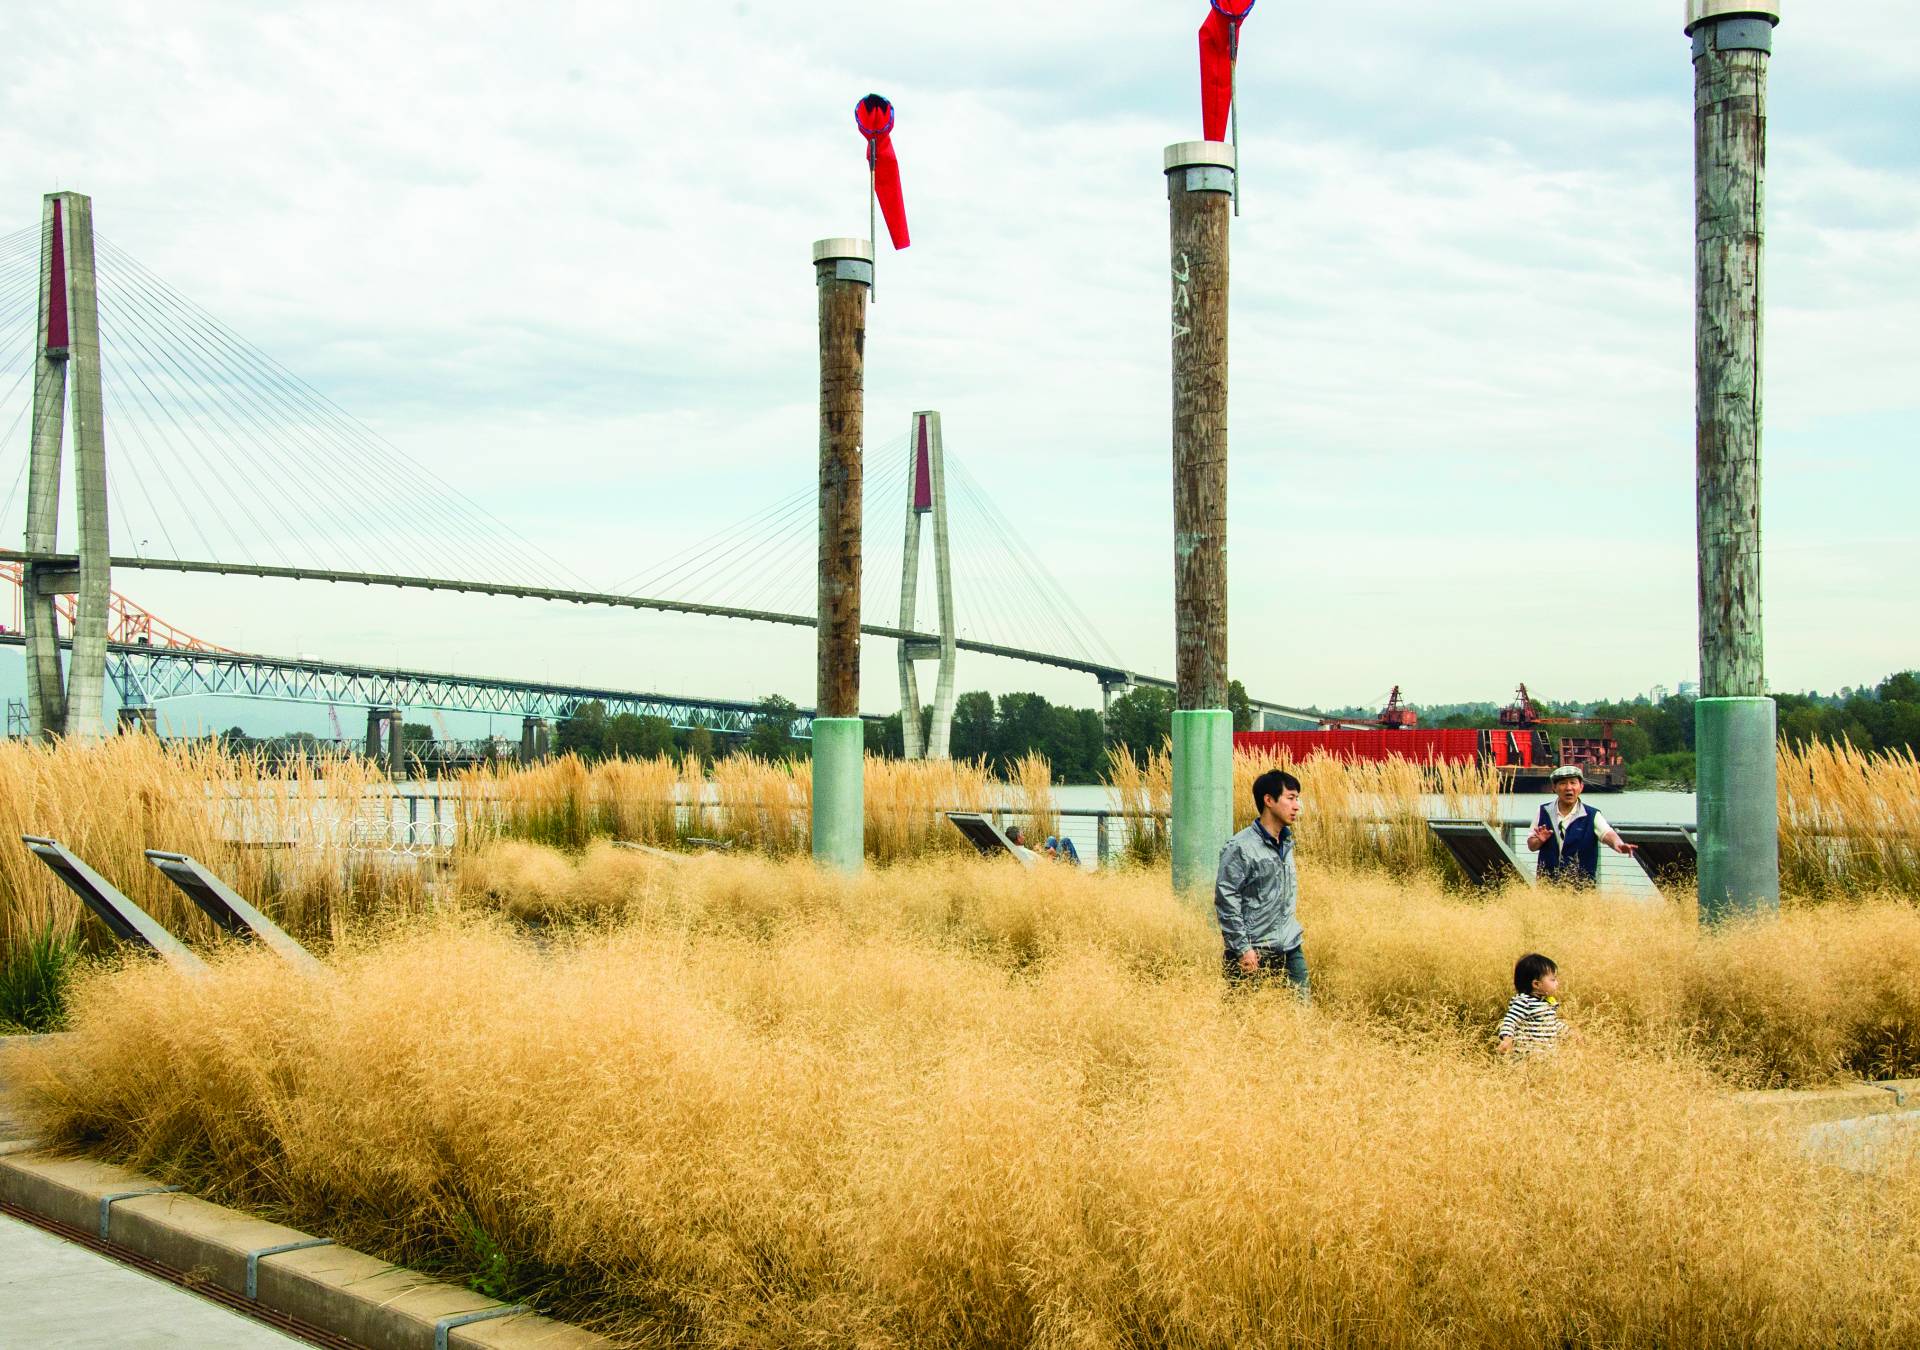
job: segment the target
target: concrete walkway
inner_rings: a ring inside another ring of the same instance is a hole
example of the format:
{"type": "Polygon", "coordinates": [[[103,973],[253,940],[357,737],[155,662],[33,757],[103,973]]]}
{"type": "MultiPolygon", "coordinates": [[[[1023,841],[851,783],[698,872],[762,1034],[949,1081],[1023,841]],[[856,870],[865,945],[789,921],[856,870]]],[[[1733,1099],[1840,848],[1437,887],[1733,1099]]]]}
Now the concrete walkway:
{"type": "MultiPolygon", "coordinates": [[[[166,1282],[151,1277],[5,1215],[0,1215],[0,1350],[167,1350],[200,1346],[208,1350],[280,1350],[305,1344],[166,1282]]],[[[8,1101],[4,1072],[9,1044],[0,1044],[0,1145],[24,1138],[26,1131],[8,1101]]],[[[16,1044],[29,1038],[0,1038],[16,1044]]]]}
{"type": "Polygon", "coordinates": [[[178,1347],[187,1350],[280,1350],[305,1344],[160,1280],[145,1275],[9,1217],[0,1214],[0,1343],[8,1350],[142,1350],[178,1347]]]}

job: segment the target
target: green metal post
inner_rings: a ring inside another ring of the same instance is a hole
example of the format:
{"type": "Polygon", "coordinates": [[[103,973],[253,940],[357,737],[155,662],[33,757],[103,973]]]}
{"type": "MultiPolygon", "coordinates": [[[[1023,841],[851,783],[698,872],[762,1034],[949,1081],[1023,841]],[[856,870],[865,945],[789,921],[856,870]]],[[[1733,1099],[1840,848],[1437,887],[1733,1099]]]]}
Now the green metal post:
{"type": "Polygon", "coordinates": [[[813,783],[812,854],[817,862],[848,872],[860,870],[864,857],[864,724],[861,718],[815,718],[812,724],[812,779],[813,783]]]}
{"type": "Polygon", "coordinates": [[[1766,696],[1762,623],[1761,492],[1764,196],[1767,76],[1779,5],[1748,0],[1687,0],[1695,82],[1696,274],[1696,487],[1701,698],[1696,705],[1699,846],[1698,899],[1703,922],[1778,910],[1779,897],[1775,703],[1766,696]]]}
{"type": "Polygon", "coordinates": [[[1176,710],[1172,716],[1172,863],[1174,888],[1180,894],[1198,893],[1212,885],[1222,846],[1232,832],[1233,757],[1231,711],[1222,709],[1176,710]]]}

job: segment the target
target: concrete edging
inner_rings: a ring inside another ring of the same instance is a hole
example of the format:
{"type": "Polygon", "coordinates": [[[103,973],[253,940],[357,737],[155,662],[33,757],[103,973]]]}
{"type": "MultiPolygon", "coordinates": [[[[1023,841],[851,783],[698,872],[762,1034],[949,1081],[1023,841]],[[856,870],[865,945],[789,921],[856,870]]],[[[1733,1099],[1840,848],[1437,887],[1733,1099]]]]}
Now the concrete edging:
{"type": "Polygon", "coordinates": [[[318,1242],[307,1234],[181,1193],[148,1191],[159,1183],[115,1164],[54,1156],[29,1149],[0,1150],[0,1200],[32,1215],[90,1234],[101,1231],[104,1201],[107,1244],[178,1273],[182,1285],[218,1288],[246,1304],[249,1255],[274,1247],[290,1249],[256,1258],[257,1305],[373,1350],[599,1350],[612,1344],[597,1334],[529,1312],[510,1312],[510,1306],[454,1284],[433,1280],[353,1249],[318,1242]],[[497,1313],[486,1320],[466,1320],[475,1314],[497,1313]],[[110,1200],[131,1190],[149,1192],[110,1200]]]}
{"type": "Polygon", "coordinates": [[[1786,1123],[1813,1124],[1920,1109],[1920,1079],[1854,1083],[1831,1088],[1759,1090],[1734,1093],[1731,1100],[1743,1107],[1770,1114],[1786,1123]]]}

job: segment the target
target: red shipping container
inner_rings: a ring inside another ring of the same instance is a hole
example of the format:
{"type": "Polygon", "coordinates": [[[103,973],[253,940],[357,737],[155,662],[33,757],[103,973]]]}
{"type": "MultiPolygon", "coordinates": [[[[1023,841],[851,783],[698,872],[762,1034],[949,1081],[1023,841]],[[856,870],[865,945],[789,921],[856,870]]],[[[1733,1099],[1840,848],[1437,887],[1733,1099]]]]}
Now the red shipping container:
{"type": "Polygon", "coordinates": [[[1287,731],[1283,732],[1236,732],[1233,737],[1234,750],[1287,756],[1299,761],[1318,751],[1340,759],[1371,762],[1397,757],[1420,763],[1466,763],[1480,758],[1482,733],[1474,729],[1413,729],[1287,731]]]}

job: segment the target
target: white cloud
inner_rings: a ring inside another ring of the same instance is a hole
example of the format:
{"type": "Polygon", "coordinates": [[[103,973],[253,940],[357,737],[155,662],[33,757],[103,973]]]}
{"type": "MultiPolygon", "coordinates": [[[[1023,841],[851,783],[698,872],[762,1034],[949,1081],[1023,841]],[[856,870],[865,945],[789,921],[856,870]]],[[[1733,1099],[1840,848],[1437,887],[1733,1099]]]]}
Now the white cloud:
{"type": "MultiPolygon", "coordinates": [[[[814,471],[812,238],[865,231],[864,175],[850,105],[871,87],[894,96],[915,248],[882,257],[869,346],[869,442],[890,445],[919,406],[943,409],[949,443],[1129,663],[1171,669],[1162,144],[1193,134],[1195,5],[1035,6],[992,0],[959,9],[829,5],[305,7],[264,14],[222,5],[94,5],[13,15],[0,70],[0,197],[20,224],[55,183],[94,193],[100,231],[577,572],[607,585],[807,485],[814,471]]],[[[1235,228],[1233,574],[1235,671],[1269,698],[1344,702],[1399,681],[1414,698],[1490,697],[1538,669],[1572,692],[1621,692],[1683,677],[1692,660],[1690,73],[1671,2],[1554,19],[1516,0],[1445,9],[1401,0],[1329,11],[1262,9],[1247,34],[1245,214],[1235,228]],[[1620,609],[1582,627],[1543,622],[1543,573],[1559,565],[1586,574],[1620,609]]],[[[1786,555],[1770,566],[1772,667],[1824,686],[1860,682],[1915,659],[1822,599],[1809,570],[1873,585],[1886,557],[1850,534],[1912,543],[1912,334],[1920,324],[1920,179],[1909,156],[1876,150],[1872,89],[1906,73],[1849,10],[1796,10],[1779,38],[1779,87],[1858,84],[1861,97],[1772,125],[1769,514],[1799,539],[1824,527],[1778,485],[1808,482],[1831,457],[1874,488],[1856,506],[1868,527],[1830,521],[1817,568],[1786,555]]],[[[126,582],[163,613],[232,643],[527,675],[556,664],[606,682],[810,698],[807,640],[688,620],[286,591],[264,607],[253,592],[144,577],[126,582]]],[[[1088,680],[974,663],[962,678],[1091,702],[1088,680]]],[[[1916,601],[1884,587],[1879,632],[1915,632],[1916,601]]],[[[891,654],[869,652],[868,705],[892,707],[891,654]]],[[[341,476],[328,500],[354,502],[382,485],[341,476]]],[[[127,489],[122,525],[151,538],[127,489]]],[[[804,576],[804,537],[776,567],[804,576]]],[[[0,446],[0,492],[22,446],[0,446]]]]}

